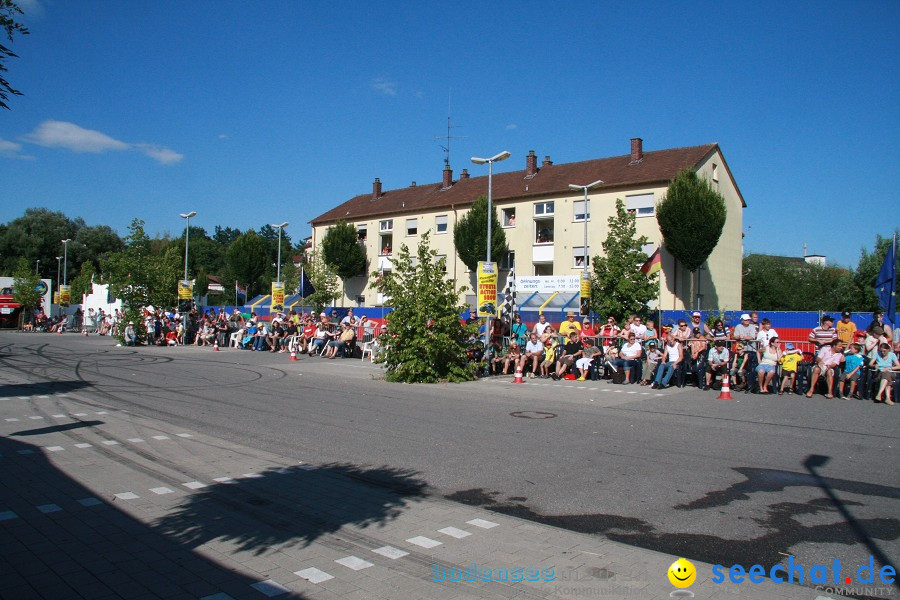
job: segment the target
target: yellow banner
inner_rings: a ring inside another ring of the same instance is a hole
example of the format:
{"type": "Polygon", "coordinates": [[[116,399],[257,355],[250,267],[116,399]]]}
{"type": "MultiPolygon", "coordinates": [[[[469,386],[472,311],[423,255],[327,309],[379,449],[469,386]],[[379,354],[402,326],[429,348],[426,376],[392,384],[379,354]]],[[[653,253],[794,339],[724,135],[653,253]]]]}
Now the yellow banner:
{"type": "Polygon", "coordinates": [[[477,317],[496,317],[497,313],[497,287],[498,277],[496,263],[491,262],[479,261],[477,272],[478,292],[477,317]]]}
{"type": "Polygon", "coordinates": [[[59,290],[59,305],[65,307],[69,306],[70,300],[70,285],[60,285],[59,290]]]}
{"type": "Polygon", "coordinates": [[[272,302],[270,312],[280,312],[284,311],[284,300],[285,296],[284,291],[284,282],[272,282],[272,302]]]}
{"type": "Polygon", "coordinates": [[[193,281],[187,280],[180,280],[178,284],[178,300],[191,300],[193,296],[193,281]]]}
{"type": "Polygon", "coordinates": [[[589,275],[582,274],[580,285],[581,292],[580,311],[581,316],[588,316],[590,312],[591,288],[591,280],[589,275]]]}

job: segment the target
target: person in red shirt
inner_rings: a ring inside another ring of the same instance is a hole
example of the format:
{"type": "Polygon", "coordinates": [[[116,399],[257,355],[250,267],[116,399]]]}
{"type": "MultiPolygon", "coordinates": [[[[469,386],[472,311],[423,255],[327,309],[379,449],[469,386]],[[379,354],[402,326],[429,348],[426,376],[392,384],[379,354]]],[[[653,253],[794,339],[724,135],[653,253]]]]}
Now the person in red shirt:
{"type": "Polygon", "coordinates": [[[589,319],[585,317],[582,323],[581,335],[582,339],[585,338],[591,338],[596,337],[597,334],[594,328],[589,319]]]}

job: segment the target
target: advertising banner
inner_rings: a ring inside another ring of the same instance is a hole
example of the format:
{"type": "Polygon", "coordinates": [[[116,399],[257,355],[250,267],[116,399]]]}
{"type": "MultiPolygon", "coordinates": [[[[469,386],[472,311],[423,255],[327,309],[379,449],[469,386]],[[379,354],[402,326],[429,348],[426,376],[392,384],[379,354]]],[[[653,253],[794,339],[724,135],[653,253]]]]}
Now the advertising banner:
{"type": "Polygon", "coordinates": [[[270,310],[272,312],[280,312],[284,311],[284,300],[285,296],[284,291],[284,282],[272,282],[271,290],[272,302],[270,310]]]}
{"type": "Polygon", "coordinates": [[[587,317],[590,313],[591,287],[591,280],[589,274],[583,274],[581,279],[580,310],[580,314],[587,317]]]}
{"type": "Polygon", "coordinates": [[[68,307],[70,303],[70,285],[59,285],[59,300],[58,304],[62,307],[68,307]]]}
{"type": "Polygon", "coordinates": [[[477,317],[496,317],[497,313],[496,300],[497,302],[497,290],[498,276],[495,262],[479,261],[477,272],[478,291],[477,312],[477,317]]]}
{"type": "Polygon", "coordinates": [[[580,288],[580,275],[564,276],[516,276],[516,286],[518,294],[529,293],[579,292],[580,288]]]}
{"type": "Polygon", "coordinates": [[[191,300],[193,297],[193,281],[189,280],[180,280],[178,286],[178,300],[191,300]]]}

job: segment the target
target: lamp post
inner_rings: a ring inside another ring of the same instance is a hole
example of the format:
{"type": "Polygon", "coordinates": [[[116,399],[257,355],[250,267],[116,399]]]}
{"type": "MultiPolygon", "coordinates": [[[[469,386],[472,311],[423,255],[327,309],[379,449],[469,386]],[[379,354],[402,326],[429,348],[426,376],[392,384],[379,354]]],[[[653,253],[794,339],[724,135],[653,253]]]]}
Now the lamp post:
{"type": "Polygon", "coordinates": [[[186,214],[180,214],[180,216],[186,220],[185,233],[185,256],[184,277],[184,281],[188,281],[188,251],[189,229],[189,224],[190,218],[196,216],[196,211],[192,211],[186,214]]]}
{"type": "Polygon", "coordinates": [[[68,239],[61,240],[64,246],[63,269],[63,285],[66,285],[67,281],[67,244],[73,240],[66,238],[68,239]]]}
{"type": "Polygon", "coordinates": [[[39,271],[40,259],[36,259],[36,274],[39,275],[39,271]]]}
{"type": "Polygon", "coordinates": [[[270,224],[270,226],[278,229],[279,235],[278,239],[277,266],[277,274],[276,281],[280,284],[280,275],[281,253],[281,244],[282,232],[285,227],[290,223],[284,222],[280,224],[270,224]]]}
{"type": "Polygon", "coordinates": [[[569,184],[568,188],[572,190],[583,190],[584,194],[583,220],[584,224],[583,231],[583,262],[584,272],[583,276],[586,280],[589,277],[588,272],[588,239],[587,226],[589,213],[588,212],[588,190],[596,187],[604,183],[601,179],[586,185],[581,185],[569,184]]]}
{"type": "MultiPolygon", "coordinates": [[[[504,160],[510,157],[511,153],[507,151],[503,151],[489,158],[472,157],[471,160],[474,164],[483,164],[487,163],[489,167],[488,192],[487,201],[488,205],[487,226],[487,239],[486,262],[491,262],[492,216],[493,218],[492,195],[492,176],[493,164],[504,160]]],[[[491,318],[489,315],[486,320],[486,333],[485,352],[490,344],[490,334],[491,318]]],[[[494,303],[496,307],[496,298],[494,298],[494,303]]]]}

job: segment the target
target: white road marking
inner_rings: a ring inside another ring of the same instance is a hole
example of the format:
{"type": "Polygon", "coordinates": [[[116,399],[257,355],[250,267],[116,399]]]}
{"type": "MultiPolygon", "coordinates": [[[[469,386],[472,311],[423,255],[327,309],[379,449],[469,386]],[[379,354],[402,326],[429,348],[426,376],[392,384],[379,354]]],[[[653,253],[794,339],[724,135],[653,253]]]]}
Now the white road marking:
{"type": "Polygon", "coordinates": [[[157,487],[155,488],[151,488],[150,491],[158,495],[163,495],[173,493],[175,491],[167,487],[157,487]]]}
{"type": "Polygon", "coordinates": [[[471,534],[470,532],[453,527],[447,527],[437,531],[444,534],[455,538],[460,539],[470,536],[471,534]]]}
{"type": "Polygon", "coordinates": [[[63,447],[59,446],[52,446],[46,448],[47,451],[54,452],[63,451],[64,449],[63,447]]]}
{"type": "Polygon", "coordinates": [[[204,484],[198,481],[193,481],[191,482],[183,483],[182,485],[190,489],[199,489],[207,486],[204,484]]]}
{"type": "Polygon", "coordinates": [[[333,561],[355,571],[357,571],[374,566],[373,563],[366,561],[355,556],[348,556],[343,558],[333,561]]]}
{"type": "Polygon", "coordinates": [[[488,529],[499,526],[497,523],[478,518],[466,522],[467,523],[481,528],[488,529]]]}
{"type": "Polygon", "coordinates": [[[138,499],[139,496],[132,492],[125,492],[123,493],[118,493],[113,495],[118,499],[123,500],[127,500],[138,499]]]}
{"type": "Polygon", "coordinates": [[[442,545],[442,543],[432,539],[422,536],[415,536],[417,537],[410,538],[406,540],[407,542],[427,549],[442,545]]]}
{"type": "Polygon", "coordinates": [[[36,507],[39,511],[45,514],[63,511],[61,507],[55,504],[47,504],[45,505],[40,505],[36,507]]]}
{"type": "Polygon", "coordinates": [[[152,436],[152,439],[159,440],[167,440],[171,439],[170,437],[163,435],[160,435],[156,436],[152,436]]]}
{"type": "Polygon", "coordinates": [[[119,445],[119,442],[114,440],[105,440],[101,442],[102,444],[111,446],[112,445],[119,445]]]}
{"type": "Polygon", "coordinates": [[[2,511],[0,514],[0,521],[12,520],[18,518],[18,516],[15,512],[11,511],[2,511]]]}
{"type": "Polygon", "coordinates": [[[82,449],[92,447],[92,444],[86,443],[80,443],[73,445],[77,448],[82,449]]]}
{"type": "Polygon", "coordinates": [[[255,583],[250,586],[251,587],[268,597],[275,597],[290,592],[290,590],[282,585],[273,580],[267,580],[255,583]]]}
{"type": "Polygon", "coordinates": [[[303,570],[295,572],[293,573],[296,575],[311,582],[316,584],[333,579],[333,576],[316,568],[308,568],[303,570]]]}
{"type": "Polygon", "coordinates": [[[101,505],[104,503],[102,501],[93,497],[89,497],[78,500],[79,503],[86,507],[96,506],[101,505]]]}
{"type": "Polygon", "coordinates": [[[126,440],[133,443],[142,443],[146,441],[141,438],[130,438],[126,440]]]}
{"type": "Polygon", "coordinates": [[[214,481],[225,484],[235,484],[238,482],[232,478],[228,477],[220,477],[218,478],[214,478],[213,481],[214,481]]]}
{"type": "Polygon", "coordinates": [[[391,546],[385,546],[380,548],[372,550],[373,552],[391,559],[395,560],[405,556],[409,555],[409,553],[405,551],[395,548],[391,546]]]}

